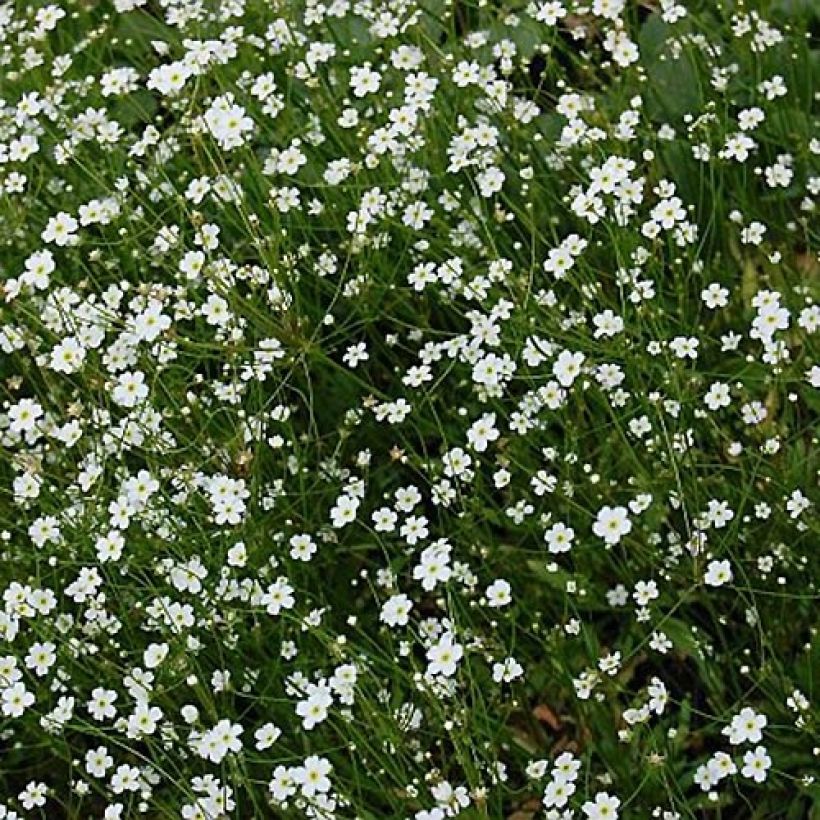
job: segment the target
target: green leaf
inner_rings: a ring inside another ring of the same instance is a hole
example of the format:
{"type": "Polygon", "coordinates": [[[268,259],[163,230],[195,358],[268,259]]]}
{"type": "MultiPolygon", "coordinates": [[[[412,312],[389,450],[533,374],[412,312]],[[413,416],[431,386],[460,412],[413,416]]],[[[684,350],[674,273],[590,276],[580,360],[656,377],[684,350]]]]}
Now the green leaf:
{"type": "Polygon", "coordinates": [[[170,40],[173,36],[173,30],[159,18],[141,11],[135,11],[122,15],[119,19],[117,25],[117,36],[121,39],[132,39],[148,43],[153,40],[170,40]]]}
{"type": "Polygon", "coordinates": [[[645,97],[648,115],[656,121],[675,119],[688,112],[693,112],[699,109],[702,103],[702,98],[695,69],[690,57],[684,54],[677,60],[671,60],[665,47],[670,28],[657,13],[647,19],[642,28],[638,40],[642,61],[647,67],[649,89],[645,97]]]}
{"type": "Polygon", "coordinates": [[[145,89],[139,89],[116,103],[113,107],[112,115],[123,127],[130,128],[139,123],[149,123],[159,107],[153,94],[145,89]]]}

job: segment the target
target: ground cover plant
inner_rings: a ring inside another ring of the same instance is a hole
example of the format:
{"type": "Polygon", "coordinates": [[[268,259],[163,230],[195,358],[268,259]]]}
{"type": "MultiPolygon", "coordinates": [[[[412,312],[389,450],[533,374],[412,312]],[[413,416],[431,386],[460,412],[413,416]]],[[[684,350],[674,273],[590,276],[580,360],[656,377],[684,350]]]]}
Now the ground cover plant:
{"type": "Polygon", "coordinates": [[[631,0],[67,0],[0,3],[0,594],[0,818],[466,818],[722,818],[820,818],[817,457],[820,134],[816,129],[817,6],[809,1],[631,0]]]}

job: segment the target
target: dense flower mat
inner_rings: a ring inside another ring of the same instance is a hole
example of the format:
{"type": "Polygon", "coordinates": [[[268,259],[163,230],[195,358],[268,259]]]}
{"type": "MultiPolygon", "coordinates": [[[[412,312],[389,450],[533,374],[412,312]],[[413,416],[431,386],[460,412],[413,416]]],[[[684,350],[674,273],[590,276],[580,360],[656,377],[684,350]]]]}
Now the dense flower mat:
{"type": "Polygon", "coordinates": [[[0,2],[0,437],[0,593],[0,818],[511,818],[740,818],[820,818],[817,453],[820,264],[818,258],[817,5],[801,0],[628,0],[63,0],[58,4],[0,2]]]}

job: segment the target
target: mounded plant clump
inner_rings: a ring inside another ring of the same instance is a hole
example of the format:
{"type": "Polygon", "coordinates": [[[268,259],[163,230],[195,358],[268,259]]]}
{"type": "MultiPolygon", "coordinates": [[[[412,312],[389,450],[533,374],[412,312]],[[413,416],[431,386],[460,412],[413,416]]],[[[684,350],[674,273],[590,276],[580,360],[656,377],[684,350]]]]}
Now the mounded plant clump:
{"type": "Polygon", "coordinates": [[[0,556],[0,818],[314,818],[318,820],[805,818],[820,818],[817,457],[820,134],[816,128],[818,11],[810,1],[645,0],[64,0],[0,3],[0,556]]]}

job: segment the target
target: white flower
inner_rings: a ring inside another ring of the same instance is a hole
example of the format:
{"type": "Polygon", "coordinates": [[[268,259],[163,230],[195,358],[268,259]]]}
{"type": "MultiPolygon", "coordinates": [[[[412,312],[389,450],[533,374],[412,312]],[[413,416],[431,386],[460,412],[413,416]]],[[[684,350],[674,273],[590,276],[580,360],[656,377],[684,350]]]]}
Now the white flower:
{"type": "Polygon", "coordinates": [[[628,517],[628,510],[621,506],[614,507],[604,506],[599,511],[593,527],[594,534],[601,538],[608,544],[618,544],[623,536],[628,534],[632,529],[632,524],[628,517]]]}
{"type": "Polygon", "coordinates": [[[762,730],[768,723],[766,716],[758,713],[749,707],[744,707],[738,714],[733,717],[729,726],[723,728],[722,733],[729,738],[729,744],[738,745],[745,742],[758,743],[762,738],[762,730]]]}
{"type": "Polygon", "coordinates": [[[564,6],[557,0],[549,0],[549,2],[542,2],[535,7],[535,19],[549,26],[555,25],[558,21],[566,16],[567,12],[564,6]]]}
{"type": "Polygon", "coordinates": [[[648,706],[654,712],[659,715],[663,713],[666,707],[668,700],[668,693],[665,685],[658,677],[653,677],[647,691],[649,698],[648,706]]]}
{"type": "Polygon", "coordinates": [[[343,494],[338,497],[335,505],[331,510],[331,523],[334,528],[341,528],[355,521],[357,512],[360,505],[360,500],[350,495],[343,494]]]}
{"type": "Polygon", "coordinates": [[[482,452],[486,451],[489,443],[495,441],[499,438],[499,432],[495,426],[496,421],[496,417],[495,413],[487,413],[471,425],[467,432],[468,441],[472,448],[477,452],[482,452]]]}
{"type": "Polygon", "coordinates": [[[11,717],[18,717],[22,715],[28,707],[34,704],[35,698],[33,694],[27,690],[24,683],[19,681],[4,689],[0,698],[0,707],[4,716],[11,717]]]}
{"type": "Polygon", "coordinates": [[[201,271],[204,266],[206,258],[202,251],[187,251],[180,261],[178,266],[180,271],[185,274],[186,278],[190,280],[196,280],[199,276],[201,271]]]}
{"type": "Polygon", "coordinates": [[[226,150],[230,150],[242,146],[246,141],[247,136],[254,128],[253,120],[247,116],[244,107],[235,104],[232,94],[226,94],[216,99],[205,113],[204,118],[205,123],[212,136],[216,139],[220,147],[226,150]]]}
{"type": "Polygon", "coordinates": [[[463,647],[459,644],[454,642],[452,635],[446,634],[440,641],[429,648],[426,654],[429,664],[426,673],[431,676],[442,675],[449,677],[455,674],[458,663],[463,656],[463,647]]]}
{"type": "Polygon", "coordinates": [[[359,363],[370,358],[367,351],[365,342],[360,342],[356,344],[348,347],[343,357],[343,362],[352,369],[356,368],[359,363]]]}
{"type": "Polygon", "coordinates": [[[413,577],[421,582],[422,587],[427,591],[432,591],[438,583],[443,583],[450,579],[452,571],[449,564],[451,548],[447,545],[437,542],[428,547],[422,552],[419,564],[414,568],[413,577]]]}
{"type": "Polygon", "coordinates": [[[293,595],[293,588],[284,576],[279,576],[273,584],[269,585],[266,592],[261,598],[261,604],[266,607],[267,614],[277,615],[284,609],[292,609],[296,601],[293,595]]]}
{"type": "Polygon", "coordinates": [[[291,775],[295,783],[300,786],[302,794],[306,797],[312,797],[318,793],[324,793],[330,791],[331,783],[327,775],[332,771],[332,766],[326,758],[313,755],[307,758],[302,766],[296,767],[291,770],[291,775]]]}
{"type": "Polygon", "coordinates": [[[153,302],[149,307],[138,315],[135,319],[135,333],[136,337],[144,341],[150,342],[155,340],[158,336],[169,328],[171,324],[170,317],[162,313],[162,304],[158,302],[153,302]]]}
{"type": "Polygon", "coordinates": [[[116,794],[121,794],[126,791],[131,792],[135,792],[139,790],[143,781],[140,775],[140,770],[135,766],[131,766],[127,764],[123,764],[118,766],[111,778],[110,783],[112,791],[116,794]]]}
{"type": "Polygon", "coordinates": [[[115,717],[117,713],[116,707],[113,705],[117,699],[117,693],[112,690],[107,690],[97,686],[91,693],[91,698],[86,705],[91,717],[98,721],[115,717]]]}
{"type": "Polygon", "coordinates": [[[677,222],[684,220],[686,216],[686,212],[679,197],[670,197],[672,198],[662,200],[652,209],[651,218],[659,224],[662,228],[667,230],[673,228],[677,222]]]}
{"type": "Polygon", "coordinates": [[[223,326],[230,321],[231,315],[227,301],[223,298],[215,294],[211,294],[201,308],[201,314],[209,325],[216,326],[223,326]]]}
{"type": "Polygon", "coordinates": [[[582,805],[582,809],[585,815],[592,820],[617,820],[618,816],[618,808],[620,805],[620,799],[605,792],[600,792],[595,795],[595,802],[587,801],[582,805]]]}
{"type": "Polygon", "coordinates": [[[733,578],[730,562],[727,560],[713,560],[708,565],[704,577],[704,582],[710,586],[718,587],[731,582],[733,578]]]}
{"type": "Polygon", "coordinates": [[[380,620],[388,625],[392,627],[399,626],[405,626],[409,620],[409,614],[413,606],[412,601],[404,594],[397,594],[388,599],[382,606],[380,614],[380,620]]]}
{"type": "Polygon", "coordinates": [[[597,329],[594,332],[594,338],[611,337],[623,332],[624,328],[624,320],[619,316],[614,314],[612,310],[608,309],[594,316],[593,323],[597,329]]]}
{"type": "Polygon", "coordinates": [[[242,744],[240,736],[244,730],[240,723],[235,724],[226,719],[222,719],[214,727],[200,735],[192,733],[192,745],[197,753],[202,757],[214,763],[220,763],[230,752],[239,753],[242,749],[242,744]]]}
{"type": "Polygon", "coordinates": [[[127,734],[129,738],[141,738],[145,736],[153,734],[156,730],[158,721],[162,719],[162,711],[157,707],[153,707],[146,703],[137,703],[133,712],[129,717],[127,721],[127,734]]]}
{"type": "Polygon", "coordinates": [[[76,219],[66,212],[62,211],[55,216],[50,218],[46,227],[40,235],[44,242],[53,243],[59,246],[63,246],[75,244],[77,240],[76,232],[78,227],[78,223],[76,219]]]}
{"type": "Polygon", "coordinates": [[[309,534],[295,534],[288,540],[291,547],[290,556],[296,560],[309,562],[318,549],[316,544],[309,534]]]}
{"type": "Polygon", "coordinates": [[[505,579],[497,579],[488,587],[485,593],[488,606],[495,608],[501,608],[507,606],[512,602],[511,589],[510,585],[505,579]]]}
{"type": "Polygon", "coordinates": [[[427,526],[429,522],[425,516],[409,516],[400,529],[400,535],[405,539],[408,544],[412,546],[427,538],[429,531],[427,526]]]}
{"type": "Polygon", "coordinates": [[[766,232],[766,226],[759,222],[754,221],[742,229],[740,236],[742,243],[756,246],[760,245],[766,232]]]}
{"type": "Polygon", "coordinates": [[[567,803],[569,799],[575,792],[577,787],[574,782],[559,777],[549,782],[545,789],[543,797],[543,803],[546,809],[555,808],[563,808],[567,803]]]}
{"type": "Polygon", "coordinates": [[[129,408],[134,407],[143,402],[147,397],[149,393],[149,389],[145,383],[145,374],[140,371],[126,371],[119,376],[117,383],[113,390],[112,397],[114,402],[120,406],[129,408]]]}
{"type": "Polygon", "coordinates": [[[701,298],[708,309],[715,309],[725,307],[728,303],[729,292],[728,289],[716,283],[712,283],[706,288],[701,291],[701,298]]]}
{"type": "Polygon", "coordinates": [[[499,192],[502,188],[506,176],[502,170],[492,165],[491,167],[479,173],[476,178],[480,193],[483,197],[488,198],[499,192]]]}
{"type": "Polygon", "coordinates": [[[86,350],[78,341],[75,337],[71,336],[64,339],[53,348],[50,355],[50,367],[57,372],[61,372],[65,374],[70,374],[75,372],[81,368],[86,356],[86,350]]]}
{"type": "Polygon", "coordinates": [[[520,663],[514,657],[508,657],[502,662],[493,664],[492,674],[494,682],[499,683],[509,683],[521,677],[524,671],[520,663]]]}
{"type": "Polygon", "coordinates": [[[712,758],[706,763],[712,779],[718,781],[737,772],[737,768],[730,755],[724,752],[716,752],[712,758]]]}
{"type": "Polygon", "coordinates": [[[39,783],[32,779],[26,786],[17,796],[21,806],[28,811],[45,805],[48,788],[45,783],[39,783]]]}
{"type": "Polygon", "coordinates": [[[740,773],[745,777],[750,778],[759,783],[764,782],[767,777],[767,772],[771,765],[771,759],[768,754],[766,748],[762,746],[758,746],[752,751],[748,751],[744,754],[743,761],[744,765],[740,773]]]}
{"type": "Polygon", "coordinates": [[[43,290],[48,287],[50,279],[50,274],[55,270],[56,266],[52,252],[47,249],[29,255],[25,262],[25,270],[20,277],[21,281],[27,285],[38,290],[43,290]]]}
{"type": "Polygon", "coordinates": [[[297,703],[296,712],[302,719],[303,727],[309,731],[327,718],[330,705],[333,701],[332,694],[326,684],[308,686],[307,698],[297,703]]]}
{"type": "Polygon", "coordinates": [[[699,340],[695,337],[689,337],[677,336],[670,341],[669,346],[675,356],[682,359],[684,358],[697,359],[698,354],[699,340]]]}
{"type": "Polygon", "coordinates": [[[256,741],[255,748],[259,751],[263,751],[271,746],[278,740],[282,733],[281,730],[272,723],[268,722],[255,731],[254,736],[256,741]]]}
{"type": "Polygon", "coordinates": [[[695,784],[700,786],[702,792],[708,792],[717,784],[718,780],[716,772],[706,764],[701,764],[696,770],[693,779],[695,784]]]}
{"type": "Polygon", "coordinates": [[[402,223],[415,230],[421,230],[429,222],[433,215],[433,210],[427,206],[424,202],[419,200],[408,205],[405,209],[402,215],[402,223]]]}
{"type": "Polygon", "coordinates": [[[395,530],[395,526],[398,516],[395,512],[388,507],[381,507],[373,512],[371,517],[374,525],[375,532],[391,532],[395,530]]]}
{"type": "Polygon", "coordinates": [[[26,667],[34,671],[36,675],[41,677],[46,674],[56,660],[55,644],[51,642],[36,642],[31,647],[25,658],[26,667]]]}
{"type": "Polygon", "coordinates": [[[571,549],[574,536],[574,530],[563,523],[559,522],[554,524],[544,532],[544,538],[549,552],[553,554],[558,554],[567,552],[571,549]]]}
{"type": "Polygon", "coordinates": [[[442,464],[444,468],[444,473],[449,477],[455,477],[466,476],[472,463],[472,459],[470,455],[460,447],[454,447],[442,456],[442,464]]]}
{"type": "Polygon", "coordinates": [[[433,797],[437,803],[444,811],[445,815],[453,817],[459,815],[462,809],[467,807],[470,802],[470,796],[467,790],[464,786],[458,786],[454,788],[448,781],[444,780],[431,787],[430,790],[433,797]]]}
{"type": "Polygon", "coordinates": [[[113,759],[110,755],[106,746],[102,745],[95,749],[87,750],[85,758],[85,767],[87,772],[94,777],[104,777],[106,772],[113,764],[113,759]]]}
{"type": "Polygon", "coordinates": [[[369,65],[352,67],[350,73],[350,87],[355,97],[362,98],[370,93],[374,93],[379,90],[381,83],[381,77],[377,72],[373,71],[369,65]]]}
{"type": "Polygon", "coordinates": [[[798,519],[811,505],[811,500],[805,496],[800,489],[796,489],[791,494],[786,504],[786,509],[792,519],[798,519]]]}
{"type": "Polygon", "coordinates": [[[282,803],[296,793],[296,787],[291,774],[291,770],[280,764],[274,769],[272,778],[268,785],[269,790],[274,801],[282,803]]]}
{"type": "Polygon", "coordinates": [[[168,643],[152,643],[144,650],[143,657],[143,663],[147,669],[154,669],[158,667],[168,655],[170,649],[168,643]]]}
{"type": "Polygon", "coordinates": [[[585,358],[584,354],[579,352],[573,353],[564,349],[559,355],[553,365],[553,374],[563,387],[568,387],[572,385],[575,380],[580,374],[585,358]]]}
{"type": "Polygon", "coordinates": [[[724,500],[709,499],[706,517],[713,527],[720,529],[724,528],[734,517],[734,512],[729,506],[728,502],[724,500]]]}
{"type": "Polygon", "coordinates": [[[722,382],[714,382],[710,387],[703,400],[710,410],[715,411],[723,407],[727,407],[731,402],[728,385],[722,382]]]}
{"type": "Polygon", "coordinates": [[[171,62],[152,69],[148,76],[147,87],[166,96],[173,96],[180,92],[191,75],[191,69],[182,61],[171,62]]]}
{"type": "Polygon", "coordinates": [[[572,781],[576,780],[581,768],[581,762],[570,752],[564,752],[555,759],[553,768],[551,773],[551,777],[556,780],[561,779],[567,781],[572,781]]]}
{"type": "Polygon", "coordinates": [[[110,561],[118,561],[122,556],[125,539],[117,529],[113,529],[108,532],[98,537],[95,541],[95,547],[97,554],[98,560],[103,563],[110,561]]]}
{"type": "Polygon", "coordinates": [[[757,143],[747,135],[739,132],[728,137],[724,145],[724,148],[719,152],[719,156],[724,159],[733,159],[741,163],[745,162],[749,158],[750,152],[756,149],[757,143]]]}
{"type": "Polygon", "coordinates": [[[10,425],[10,430],[15,433],[28,432],[33,431],[43,416],[43,409],[39,402],[26,398],[20,400],[17,404],[10,407],[8,414],[10,425]]]}

